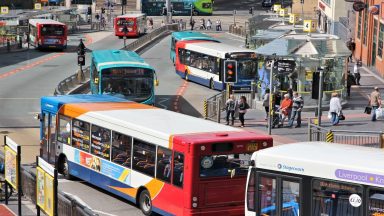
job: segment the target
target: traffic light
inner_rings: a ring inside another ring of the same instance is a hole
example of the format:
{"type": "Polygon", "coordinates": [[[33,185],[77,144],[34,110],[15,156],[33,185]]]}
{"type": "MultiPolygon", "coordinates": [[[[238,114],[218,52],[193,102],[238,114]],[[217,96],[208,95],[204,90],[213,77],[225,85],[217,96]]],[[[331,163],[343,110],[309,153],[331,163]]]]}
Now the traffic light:
{"type": "Polygon", "coordinates": [[[225,60],[224,63],[224,82],[227,83],[236,83],[237,81],[237,61],[235,60],[225,60]]]}
{"type": "Polygon", "coordinates": [[[85,55],[78,55],[78,65],[84,66],[85,64],[85,55]]]}
{"type": "Polygon", "coordinates": [[[249,14],[253,14],[253,7],[250,7],[249,12],[249,14]]]}
{"type": "Polygon", "coordinates": [[[300,0],[300,3],[303,4],[304,4],[304,0],[300,0]]]}
{"type": "Polygon", "coordinates": [[[92,14],[92,10],[91,7],[88,7],[87,10],[87,15],[91,15],[92,14]]]}
{"type": "Polygon", "coordinates": [[[127,0],[122,0],[122,5],[126,5],[127,4],[127,0]]]}
{"type": "Polygon", "coordinates": [[[106,13],[105,12],[105,8],[101,8],[102,14],[106,13]]]}

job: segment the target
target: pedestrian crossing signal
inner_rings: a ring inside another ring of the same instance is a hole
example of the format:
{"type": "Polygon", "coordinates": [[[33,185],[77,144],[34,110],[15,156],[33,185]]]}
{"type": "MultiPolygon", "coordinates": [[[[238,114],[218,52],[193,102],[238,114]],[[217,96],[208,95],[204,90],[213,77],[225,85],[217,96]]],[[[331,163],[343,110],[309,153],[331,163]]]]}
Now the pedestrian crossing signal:
{"type": "Polygon", "coordinates": [[[225,66],[224,69],[224,79],[225,83],[236,83],[237,81],[237,61],[233,60],[228,60],[224,61],[225,66]]]}

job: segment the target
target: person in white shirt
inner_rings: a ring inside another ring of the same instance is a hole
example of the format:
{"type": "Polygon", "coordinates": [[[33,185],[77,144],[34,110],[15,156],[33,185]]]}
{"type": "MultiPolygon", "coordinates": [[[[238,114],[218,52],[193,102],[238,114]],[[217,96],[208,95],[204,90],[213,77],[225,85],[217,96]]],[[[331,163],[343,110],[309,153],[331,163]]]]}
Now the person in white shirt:
{"type": "Polygon", "coordinates": [[[329,113],[331,113],[331,121],[332,125],[337,125],[339,122],[339,116],[341,113],[342,108],[341,105],[340,98],[338,97],[338,93],[334,92],[333,94],[332,92],[332,97],[330,101],[330,106],[329,113]]]}

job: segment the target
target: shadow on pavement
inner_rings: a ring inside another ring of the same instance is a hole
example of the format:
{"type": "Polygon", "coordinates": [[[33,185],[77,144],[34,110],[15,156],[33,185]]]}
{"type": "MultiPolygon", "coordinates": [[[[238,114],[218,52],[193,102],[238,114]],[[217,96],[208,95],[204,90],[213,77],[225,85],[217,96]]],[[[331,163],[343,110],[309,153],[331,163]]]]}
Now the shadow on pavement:
{"type": "Polygon", "coordinates": [[[188,102],[185,98],[181,96],[177,97],[176,95],[156,95],[156,102],[155,106],[159,108],[166,109],[172,111],[177,111],[181,113],[199,118],[203,117],[201,113],[197,110],[196,110],[194,106],[188,102]],[[175,106],[176,103],[176,108],[175,106]]]}
{"type": "Polygon", "coordinates": [[[32,61],[37,58],[47,55],[51,54],[53,52],[51,51],[41,51],[35,50],[32,46],[29,50],[18,52],[3,53],[1,54],[0,63],[0,68],[5,67],[12,65],[16,65],[20,63],[21,62],[28,61],[32,61]]]}

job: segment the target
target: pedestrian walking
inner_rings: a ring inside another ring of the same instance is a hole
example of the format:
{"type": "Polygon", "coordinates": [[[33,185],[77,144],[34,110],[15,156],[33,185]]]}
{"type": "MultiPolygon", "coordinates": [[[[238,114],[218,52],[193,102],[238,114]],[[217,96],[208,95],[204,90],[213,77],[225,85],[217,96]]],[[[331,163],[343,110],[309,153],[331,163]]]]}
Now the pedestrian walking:
{"type": "Polygon", "coordinates": [[[179,29],[180,31],[183,30],[183,21],[184,20],[180,19],[179,24],[179,29]]]}
{"type": "Polygon", "coordinates": [[[250,107],[246,101],[246,97],[245,96],[241,96],[240,99],[240,101],[238,105],[239,109],[239,119],[241,124],[240,127],[244,127],[245,125],[244,126],[245,117],[244,119],[245,115],[245,114],[250,107]]]}
{"type": "Polygon", "coordinates": [[[348,58],[349,62],[353,62],[353,58],[356,45],[354,41],[354,39],[350,38],[349,41],[348,40],[346,44],[348,48],[351,52],[351,54],[348,58]]]}
{"type": "Polygon", "coordinates": [[[382,103],[381,99],[381,95],[378,87],[374,87],[374,91],[370,94],[369,101],[371,108],[372,106],[372,112],[371,110],[372,116],[371,120],[373,121],[376,121],[376,111],[380,106],[381,108],[381,103],[382,103]]]}
{"type": "Polygon", "coordinates": [[[192,31],[193,31],[195,23],[195,20],[193,19],[192,18],[190,22],[191,30],[192,31]]]}
{"type": "Polygon", "coordinates": [[[221,22],[221,21],[219,18],[217,21],[217,31],[222,31],[221,22]]]}
{"type": "Polygon", "coordinates": [[[333,126],[338,125],[340,119],[339,118],[340,114],[341,115],[342,110],[341,101],[340,103],[340,98],[338,97],[338,93],[334,92],[333,94],[332,92],[332,98],[331,98],[329,106],[330,106],[329,112],[331,115],[331,122],[333,126]]]}
{"type": "Polygon", "coordinates": [[[236,100],[235,99],[234,95],[230,95],[229,99],[226,102],[226,124],[229,125],[229,118],[231,115],[231,125],[234,125],[234,121],[235,119],[234,115],[238,105],[236,100]]]}
{"type": "Polygon", "coordinates": [[[199,21],[201,22],[200,25],[200,30],[204,30],[202,29],[206,30],[207,29],[205,23],[205,19],[203,18],[199,21]]]}
{"type": "Polygon", "coordinates": [[[293,93],[292,108],[292,112],[288,127],[292,127],[293,125],[293,123],[297,115],[297,125],[294,127],[297,128],[301,127],[301,112],[304,105],[304,101],[302,97],[296,92],[293,93]]]}
{"type": "Polygon", "coordinates": [[[360,80],[361,76],[359,72],[359,66],[357,62],[357,60],[354,66],[353,73],[354,73],[353,76],[354,74],[355,83],[356,85],[360,85],[360,80]]]}
{"type": "Polygon", "coordinates": [[[289,117],[291,113],[292,107],[292,100],[289,95],[288,93],[284,95],[284,98],[281,103],[280,108],[280,120],[279,127],[283,127],[284,125],[285,120],[288,119],[289,121],[289,117]]]}
{"type": "Polygon", "coordinates": [[[208,29],[211,30],[212,28],[212,23],[210,19],[208,19],[206,25],[208,31],[208,29]]]}
{"type": "Polygon", "coordinates": [[[262,104],[265,110],[266,114],[265,120],[267,120],[269,115],[269,103],[270,91],[271,90],[267,89],[265,91],[265,95],[264,93],[262,104]]]}
{"type": "Polygon", "coordinates": [[[354,77],[350,72],[349,70],[347,73],[347,96],[350,97],[351,87],[355,82],[355,78],[354,77]]]}
{"type": "Polygon", "coordinates": [[[161,23],[161,27],[165,26],[165,24],[163,20],[161,23]]]}
{"type": "MultiPolygon", "coordinates": [[[[153,28],[153,23],[154,25],[153,20],[152,18],[151,18],[149,18],[149,26],[152,30],[153,28]]],[[[164,21],[161,22],[164,23],[164,21]]]]}

